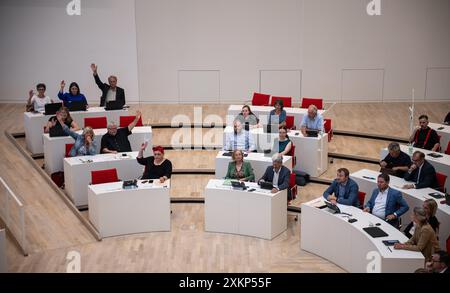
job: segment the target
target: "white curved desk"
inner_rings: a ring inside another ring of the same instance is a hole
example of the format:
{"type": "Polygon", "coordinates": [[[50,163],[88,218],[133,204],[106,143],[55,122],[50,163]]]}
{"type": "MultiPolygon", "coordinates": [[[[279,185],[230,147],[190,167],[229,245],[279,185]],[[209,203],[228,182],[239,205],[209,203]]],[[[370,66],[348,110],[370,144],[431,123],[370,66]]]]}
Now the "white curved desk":
{"type": "Polygon", "coordinates": [[[383,244],[382,240],[398,240],[402,242],[408,241],[406,236],[389,224],[370,214],[351,206],[338,205],[342,212],[350,213],[358,221],[350,224],[347,216],[340,214],[332,214],[328,208],[320,209],[315,206],[323,204],[323,198],[319,198],[301,205],[301,238],[300,245],[301,249],[311,252],[332,262],[349,272],[356,273],[374,272],[411,273],[424,266],[424,256],[419,252],[403,250],[396,250],[392,247],[388,247],[383,244]],[[373,238],[361,228],[367,227],[371,224],[381,223],[380,228],[390,236],[373,238]],[[379,259],[378,264],[375,259],[379,259]]]}

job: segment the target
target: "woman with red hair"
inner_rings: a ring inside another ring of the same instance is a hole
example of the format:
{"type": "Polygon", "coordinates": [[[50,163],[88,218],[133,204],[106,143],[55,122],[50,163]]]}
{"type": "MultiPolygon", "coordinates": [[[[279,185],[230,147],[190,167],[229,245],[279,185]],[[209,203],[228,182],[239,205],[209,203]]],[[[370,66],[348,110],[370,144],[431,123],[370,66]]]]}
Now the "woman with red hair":
{"type": "Polygon", "coordinates": [[[144,175],[143,173],[142,179],[159,179],[161,183],[165,182],[166,180],[170,179],[172,172],[172,163],[168,159],[164,159],[164,148],[160,146],[153,147],[153,156],[145,158],[143,157],[143,153],[147,146],[149,142],[145,142],[142,146],[138,154],[137,159],[138,163],[145,166],[144,175]]]}

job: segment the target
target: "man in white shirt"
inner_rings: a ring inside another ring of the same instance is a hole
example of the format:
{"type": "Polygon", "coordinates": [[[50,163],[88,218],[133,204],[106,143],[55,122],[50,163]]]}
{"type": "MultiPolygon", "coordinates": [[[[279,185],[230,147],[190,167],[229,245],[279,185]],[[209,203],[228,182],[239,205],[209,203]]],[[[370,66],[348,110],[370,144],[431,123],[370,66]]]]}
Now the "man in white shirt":
{"type": "Polygon", "coordinates": [[[239,120],[234,120],[234,131],[226,134],[225,142],[224,145],[223,150],[229,151],[240,150],[247,152],[250,152],[256,150],[256,146],[253,137],[250,132],[251,131],[244,130],[242,124],[239,120]]]}
{"type": "Polygon", "coordinates": [[[364,211],[369,212],[373,214],[383,220],[388,221],[392,226],[398,227],[399,222],[398,221],[399,217],[409,210],[409,208],[406,202],[403,198],[401,192],[398,191],[389,187],[390,178],[388,174],[383,174],[383,173],[378,176],[377,181],[377,186],[378,188],[374,190],[370,199],[365,206],[364,211]]]}

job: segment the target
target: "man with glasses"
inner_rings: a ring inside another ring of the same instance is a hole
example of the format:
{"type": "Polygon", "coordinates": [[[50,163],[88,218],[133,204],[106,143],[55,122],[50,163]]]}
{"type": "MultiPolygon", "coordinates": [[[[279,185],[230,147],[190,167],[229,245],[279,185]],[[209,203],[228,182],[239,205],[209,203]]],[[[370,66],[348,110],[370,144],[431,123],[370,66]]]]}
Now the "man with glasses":
{"type": "Polygon", "coordinates": [[[450,268],[449,270],[450,262],[450,257],[447,252],[441,250],[436,252],[432,255],[432,261],[426,263],[426,268],[428,272],[435,273],[450,273],[450,268]]]}
{"type": "Polygon", "coordinates": [[[128,137],[132,133],[132,129],[136,126],[141,116],[141,112],[138,110],[136,113],[135,119],[126,127],[120,128],[113,122],[108,125],[108,132],[102,137],[101,144],[101,153],[111,153],[115,154],[121,152],[131,152],[131,146],[128,137]]]}
{"type": "Polygon", "coordinates": [[[403,189],[418,189],[430,187],[430,188],[434,188],[438,187],[436,176],[436,172],[433,166],[425,160],[425,154],[419,151],[415,151],[412,157],[412,163],[410,167],[404,176],[404,180],[414,182],[411,184],[407,184],[403,186],[403,189]]]}

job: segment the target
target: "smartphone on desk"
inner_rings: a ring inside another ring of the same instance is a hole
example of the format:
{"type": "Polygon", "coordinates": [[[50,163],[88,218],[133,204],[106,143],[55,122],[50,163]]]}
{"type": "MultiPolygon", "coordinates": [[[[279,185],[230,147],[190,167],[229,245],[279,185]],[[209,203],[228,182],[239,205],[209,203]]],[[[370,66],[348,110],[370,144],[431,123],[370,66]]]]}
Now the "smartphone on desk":
{"type": "Polygon", "coordinates": [[[397,240],[385,240],[381,241],[387,246],[393,246],[397,243],[401,243],[397,240]]]}

